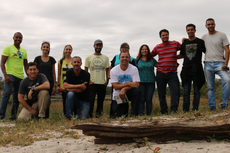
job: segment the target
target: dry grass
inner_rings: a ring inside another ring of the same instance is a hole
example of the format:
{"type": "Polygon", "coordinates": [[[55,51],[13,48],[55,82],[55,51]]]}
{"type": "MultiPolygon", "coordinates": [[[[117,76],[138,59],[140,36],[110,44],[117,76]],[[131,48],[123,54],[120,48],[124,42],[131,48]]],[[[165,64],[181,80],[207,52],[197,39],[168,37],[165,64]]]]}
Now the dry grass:
{"type": "MultiPolygon", "coordinates": [[[[29,145],[35,141],[43,140],[55,137],[55,138],[66,137],[78,138],[77,132],[69,129],[70,127],[76,124],[87,122],[108,122],[116,120],[124,120],[122,121],[130,120],[130,117],[126,118],[112,119],[109,118],[110,105],[110,101],[104,101],[104,111],[103,116],[99,118],[87,119],[83,121],[78,121],[74,119],[70,121],[66,120],[63,114],[62,102],[52,102],[50,109],[50,118],[46,120],[39,121],[35,119],[28,121],[22,121],[8,122],[9,115],[10,111],[10,104],[8,107],[5,121],[0,122],[0,146],[4,146],[8,144],[13,145],[18,145],[22,146],[29,145]]],[[[180,101],[179,109],[178,113],[174,114],[167,115],[167,117],[188,118],[194,118],[194,114],[198,113],[202,113],[200,119],[207,120],[208,116],[222,112],[222,110],[218,108],[217,110],[212,112],[208,111],[208,102],[207,98],[201,98],[200,103],[199,111],[195,112],[183,113],[182,108],[183,99],[181,96],[180,101]]],[[[159,103],[158,96],[154,95],[153,100],[153,112],[151,116],[142,116],[132,117],[132,119],[146,120],[151,119],[151,117],[161,116],[159,103]]],[[[223,119],[228,117],[228,115],[218,115],[214,118],[219,119],[223,119]]],[[[168,105],[170,109],[170,97],[167,97],[168,105]]],[[[20,104],[19,111],[23,108],[20,104]]],[[[216,106],[220,106],[220,102],[218,102],[216,106]]],[[[191,97],[192,102],[193,97],[191,97]]],[[[192,103],[190,108],[192,108],[192,103]]]]}

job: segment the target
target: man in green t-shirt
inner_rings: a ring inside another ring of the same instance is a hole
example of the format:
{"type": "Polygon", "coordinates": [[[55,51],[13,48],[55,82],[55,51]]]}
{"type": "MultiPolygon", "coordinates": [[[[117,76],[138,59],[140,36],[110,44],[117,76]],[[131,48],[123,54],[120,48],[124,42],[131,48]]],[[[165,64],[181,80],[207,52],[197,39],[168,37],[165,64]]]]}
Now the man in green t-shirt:
{"type": "Polygon", "coordinates": [[[94,44],[94,48],[95,50],[94,54],[87,56],[85,62],[85,69],[86,71],[90,70],[90,74],[89,93],[89,98],[90,104],[89,117],[93,117],[92,115],[94,107],[94,103],[96,94],[97,94],[97,105],[96,116],[99,117],[103,111],[103,102],[105,97],[106,91],[106,87],[108,83],[109,62],[109,58],[105,55],[101,54],[101,51],[103,47],[103,43],[102,41],[98,39],[99,40],[95,40],[94,44]]]}
{"type": "Polygon", "coordinates": [[[18,91],[21,80],[24,78],[23,65],[25,70],[26,70],[27,64],[27,53],[25,49],[20,47],[21,41],[22,43],[23,38],[22,34],[20,32],[16,32],[13,37],[14,43],[13,45],[10,45],[4,48],[1,59],[1,69],[5,79],[4,83],[4,87],[0,108],[0,120],[4,119],[5,118],[5,114],[9,98],[13,88],[13,98],[11,110],[11,115],[10,120],[15,120],[16,118],[19,103],[18,98],[18,91]]]}

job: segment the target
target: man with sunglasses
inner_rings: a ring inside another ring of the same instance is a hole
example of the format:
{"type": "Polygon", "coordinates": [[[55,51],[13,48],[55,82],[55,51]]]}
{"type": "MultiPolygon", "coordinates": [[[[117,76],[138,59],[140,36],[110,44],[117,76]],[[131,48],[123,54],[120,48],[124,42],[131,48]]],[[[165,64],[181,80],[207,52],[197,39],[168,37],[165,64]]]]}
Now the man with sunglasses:
{"type": "Polygon", "coordinates": [[[13,45],[10,45],[4,48],[1,59],[1,69],[5,79],[4,83],[4,87],[0,108],[0,120],[4,119],[5,118],[5,114],[9,98],[13,88],[13,99],[11,109],[11,115],[10,120],[15,120],[16,118],[19,103],[18,98],[18,91],[21,80],[25,78],[24,77],[23,66],[26,71],[27,63],[28,65],[27,58],[27,53],[25,49],[20,47],[21,41],[22,43],[23,38],[22,34],[20,32],[16,32],[13,37],[14,43],[13,45]]]}
{"type": "Polygon", "coordinates": [[[229,108],[227,103],[229,99],[230,85],[230,80],[228,71],[229,69],[228,65],[229,59],[229,42],[227,37],[224,33],[215,30],[215,23],[214,19],[210,18],[209,17],[206,21],[206,25],[205,25],[208,31],[208,33],[202,36],[202,40],[203,39],[205,43],[206,51],[204,63],[204,70],[205,76],[207,83],[208,88],[207,92],[208,96],[209,108],[210,110],[214,110],[216,109],[215,90],[215,74],[217,74],[221,77],[222,81],[222,98],[221,109],[225,109],[229,108]]]}

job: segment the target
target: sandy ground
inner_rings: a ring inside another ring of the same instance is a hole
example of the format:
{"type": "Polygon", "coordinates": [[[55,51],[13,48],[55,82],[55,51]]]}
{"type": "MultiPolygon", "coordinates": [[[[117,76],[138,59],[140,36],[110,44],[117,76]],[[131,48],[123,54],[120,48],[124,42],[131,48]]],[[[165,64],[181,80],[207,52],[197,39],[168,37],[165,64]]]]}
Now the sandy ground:
{"type": "MultiPolygon", "coordinates": [[[[79,139],[67,138],[51,138],[47,140],[37,141],[32,144],[33,145],[23,147],[7,145],[6,147],[0,147],[0,152],[3,153],[73,153],[77,152],[82,153],[153,153],[147,146],[143,146],[139,148],[137,147],[136,143],[122,144],[109,144],[111,145],[105,144],[101,145],[93,143],[94,137],[86,136],[82,134],[79,139]]],[[[210,143],[204,140],[195,141],[191,141],[187,143],[185,142],[174,141],[170,141],[164,144],[160,144],[149,142],[149,144],[153,150],[158,147],[160,147],[159,153],[230,153],[230,142],[223,142],[225,141],[218,142],[213,139],[210,143]]]]}

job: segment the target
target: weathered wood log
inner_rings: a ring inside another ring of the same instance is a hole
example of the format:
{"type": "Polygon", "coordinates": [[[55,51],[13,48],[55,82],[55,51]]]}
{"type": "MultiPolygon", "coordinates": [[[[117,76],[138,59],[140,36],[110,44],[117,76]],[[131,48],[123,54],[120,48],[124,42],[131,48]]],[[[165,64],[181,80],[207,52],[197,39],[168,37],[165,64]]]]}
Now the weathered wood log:
{"type": "Polygon", "coordinates": [[[96,138],[94,142],[97,144],[102,143],[118,143],[137,142],[142,141],[144,137],[148,137],[149,141],[157,141],[180,140],[197,140],[210,138],[217,139],[230,139],[230,125],[227,120],[221,124],[216,122],[204,121],[168,121],[166,122],[163,121],[159,122],[152,122],[148,123],[148,122],[132,124],[125,124],[103,123],[86,123],[78,125],[71,127],[73,129],[82,129],[84,134],[90,136],[95,136],[96,138]]]}

